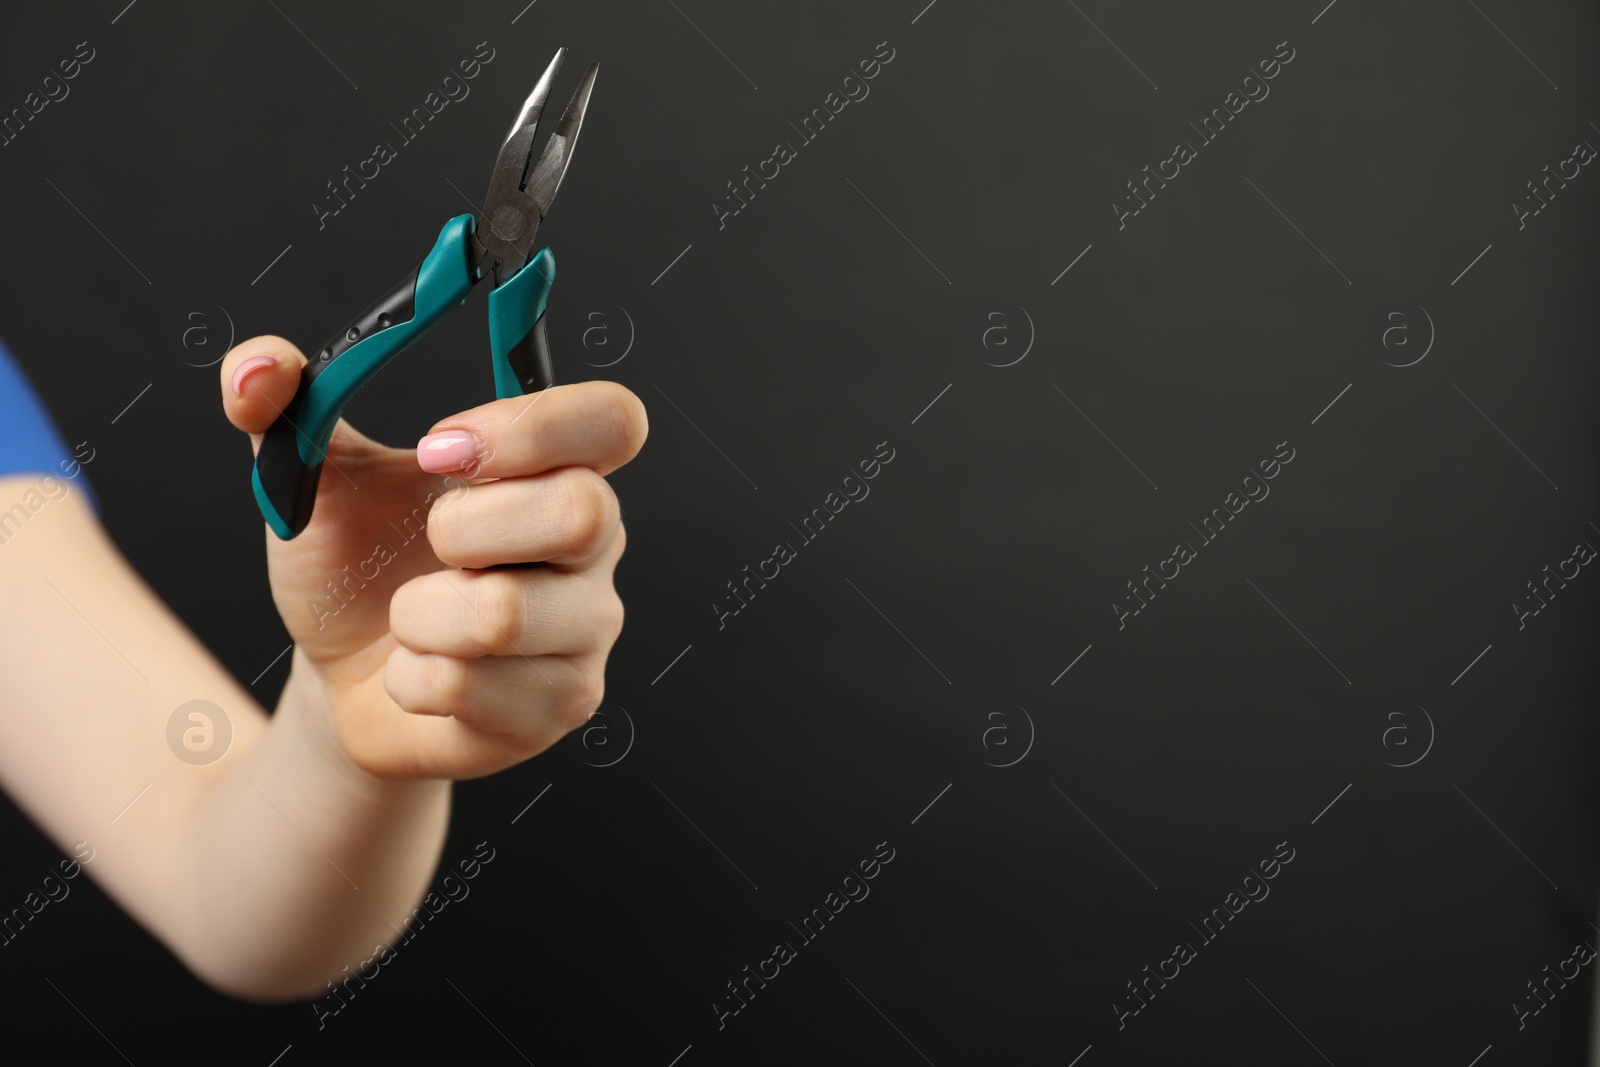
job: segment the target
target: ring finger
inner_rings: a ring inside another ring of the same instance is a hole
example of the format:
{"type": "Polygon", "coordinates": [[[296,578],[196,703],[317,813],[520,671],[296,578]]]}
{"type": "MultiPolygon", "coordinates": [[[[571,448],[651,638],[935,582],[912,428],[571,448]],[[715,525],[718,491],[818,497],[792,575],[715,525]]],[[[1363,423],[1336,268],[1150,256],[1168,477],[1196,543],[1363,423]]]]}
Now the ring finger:
{"type": "Polygon", "coordinates": [[[620,632],[624,610],[607,573],[569,573],[546,568],[435,572],[412,579],[395,591],[390,604],[390,629],[396,639],[410,651],[458,657],[577,655],[608,647],[620,632]]]}

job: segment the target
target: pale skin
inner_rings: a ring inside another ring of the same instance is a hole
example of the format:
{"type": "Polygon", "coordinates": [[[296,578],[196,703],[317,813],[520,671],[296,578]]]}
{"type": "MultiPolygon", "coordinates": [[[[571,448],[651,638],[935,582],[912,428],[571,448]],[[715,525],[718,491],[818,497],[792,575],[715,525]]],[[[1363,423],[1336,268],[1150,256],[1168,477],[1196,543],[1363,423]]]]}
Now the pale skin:
{"type": "MultiPolygon", "coordinates": [[[[386,448],[341,421],[330,442],[311,524],[291,542],[263,530],[272,596],[294,642],[288,683],[270,716],[149,588],[110,542],[82,493],[59,491],[0,547],[0,785],[68,855],[93,853],[82,869],[205,982],[238,998],[275,1002],[320,996],[329,980],[399,939],[397,928],[430,888],[448,827],[451,781],[489,775],[536,756],[590,717],[603,699],[605,662],[624,620],[612,576],[625,542],[617,498],[603,478],[635,456],[648,433],[644,406],[632,392],[611,382],[588,382],[483,405],[438,422],[430,432],[465,431],[473,456],[454,477],[421,469],[421,448],[386,448]],[[222,708],[234,730],[228,754],[208,766],[186,764],[167,747],[167,721],[178,706],[200,698],[222,708]],[[344,582],[346,565],[365,582],[338,605],[325,586],[344,582]],[[412,514],[426,515],[425,535],[406,543],[396,530],[412,514]],[[381,543],[395,548],[381,564],[372,561],[381,543]]],[[[304,355],[282,338],[263,335],[235,347],[220,366],[223,411],[254,448],[298,387],[304,355]],[[235,370],[255,359],[235,394],[235,370]]],[[[42,486],[42,474],[0,477],[0,510],[42,486]]]]}

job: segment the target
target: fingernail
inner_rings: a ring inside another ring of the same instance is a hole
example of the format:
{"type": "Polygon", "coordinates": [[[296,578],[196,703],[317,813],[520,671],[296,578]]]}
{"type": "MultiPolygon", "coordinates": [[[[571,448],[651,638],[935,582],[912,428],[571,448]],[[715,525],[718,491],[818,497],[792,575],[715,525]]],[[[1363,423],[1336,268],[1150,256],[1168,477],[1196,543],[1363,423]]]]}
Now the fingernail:
{"type": "Polygon", "coordinates": [[[419,465],[422,469],[431,473],[446,473],[460,470],[470,465],[475,459],[475,439],[469,432],[452,430],[431,434],[418,441],[417,448],[417,457],[419,465]]]}
{"type": "Polygon", "coordinates": [[[234,372],[231,383],[231,387],[236,396],[243,398],[243,387],[249,375],[258,370],[278,364],[275,357],[263,355],[250,358],[240,363],[234,372]]]}

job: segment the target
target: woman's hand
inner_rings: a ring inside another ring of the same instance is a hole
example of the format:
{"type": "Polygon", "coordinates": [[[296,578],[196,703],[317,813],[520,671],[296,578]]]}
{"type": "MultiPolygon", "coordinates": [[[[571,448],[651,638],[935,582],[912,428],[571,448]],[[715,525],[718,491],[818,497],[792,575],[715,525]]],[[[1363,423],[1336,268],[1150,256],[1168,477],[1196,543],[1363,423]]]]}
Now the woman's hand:
{"type": "MultiPolygon", "coordinates": [[[[536,755],[588,719],[602,701],[605,660],[622,626],[623,610],[611,579],[625,542],[617,499],[603,477],[631,460],[646,439],[647,421],[642,401],[621,385],[597,380],[489,403],[443,420],[413,449],[389,448],[365,437],[341,419],[330,439],[311,522],[297,538],[282,542],[263,526],[273,597],[297,650],[286,698],[326,708],[343,749],[358,767],[381,778],[468,778],[489,774],[536,755]]],[[[285,339],[261,335],[233,348],[220,368],[224,407],[231,424],[250,435],[252,450],[297,391],[304,355],[285,339]]]]}

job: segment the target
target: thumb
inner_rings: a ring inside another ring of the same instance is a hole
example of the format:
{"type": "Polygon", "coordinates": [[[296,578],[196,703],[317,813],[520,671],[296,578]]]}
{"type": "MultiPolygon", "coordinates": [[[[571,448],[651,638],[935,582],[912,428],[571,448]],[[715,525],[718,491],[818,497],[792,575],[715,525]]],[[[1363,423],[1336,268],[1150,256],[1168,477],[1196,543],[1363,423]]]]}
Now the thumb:
{"type": "Polygon", "coordinates": [[[221,364],[220,382],[224,412],[231,424],[251,437],[252,454],[258,450],[264,433],[289,405],[298,390],[306,358],[295,345],[283,338],[271,335],[262,335],[250,339],[232,348],[221,364]]]}
{"type": "MultiPolygon", "coordinates": [[[[220,381],[225,416],[235,427],[249,434],[253,455],[258,452],[265,432],[285,413],[300,387],[306,357],[292,342],[274,335],[260,335],[231,348],[221,365],[220,381]]],[[[328,451],[355,455],[382,448],[341,418],[336,425],[328,451]]]]}

